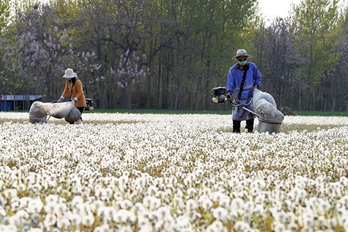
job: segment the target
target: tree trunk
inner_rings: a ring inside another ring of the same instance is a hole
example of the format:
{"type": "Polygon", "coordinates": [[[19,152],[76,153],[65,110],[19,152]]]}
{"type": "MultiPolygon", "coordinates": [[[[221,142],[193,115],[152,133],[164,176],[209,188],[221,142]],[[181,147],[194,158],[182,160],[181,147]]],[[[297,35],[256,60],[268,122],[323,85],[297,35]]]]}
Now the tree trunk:
{"type": "Polygon", "coordinates": [[[122,88],[121,92],[120,107],[122,109],[127,109],[127,90],[126,88],[122,88]]]}

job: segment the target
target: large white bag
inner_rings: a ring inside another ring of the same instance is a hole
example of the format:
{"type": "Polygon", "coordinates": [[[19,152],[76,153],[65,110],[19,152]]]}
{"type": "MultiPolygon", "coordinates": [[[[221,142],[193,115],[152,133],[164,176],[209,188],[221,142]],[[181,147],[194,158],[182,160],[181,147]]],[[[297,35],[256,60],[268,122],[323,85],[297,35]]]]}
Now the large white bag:
{"type": "Polygon", "coordinates": [[[263,92],[257,89],[255,89],[253,93],[253,97],[252,106],[253,111],[259,115],[259,121],[270,123],[280,124],[282,123],[284,119],[284,115],[277,108],[277,107],[276,103],[274,99],[269,93],[263,92]]]}
{"type": "Polygon", "coordinates": [[[46,123],[47,121],[47,116],[48,114],[46,108],[45,110],[45,105],[42,104],[42,102],[36,101],[31,105],[29,112],[29,121],[32,123],[46,123]]]}
{"type": "Polygon", "coordinates": [[[69,113],[69,114],[65,116],[65,120],[70,123],[73,123],[80,119],[81,115],[81,112],[75,107],[73,107],[69,113]]]}
{"type": "MultiPolygon", "coordinates": [[[[72,115],[73,116],[69,116],[69,120],[76,118],[77,116],[76,109],[78,112],[78,109],[74,106],[74,102],[73,101],[60,103],[44,103],[39,101],[35,101],[31,106],[29,112],[29,118],[30,122],[35,123],[46,123],[47,121],[47,115],[54,117],[59,119],[64,118],[74,109],[72,115]]],[[[79,114],[78,118],[81,116],[80,111],[79,114]]]]}

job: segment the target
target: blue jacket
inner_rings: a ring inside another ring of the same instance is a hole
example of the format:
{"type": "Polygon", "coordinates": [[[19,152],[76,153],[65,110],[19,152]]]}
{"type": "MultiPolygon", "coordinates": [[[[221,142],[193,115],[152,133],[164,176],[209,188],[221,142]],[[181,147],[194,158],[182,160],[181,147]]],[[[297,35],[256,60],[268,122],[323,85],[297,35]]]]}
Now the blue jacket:
{"type": "MultiPolygon", "coordinates": [[[[262,77],[256,65],[257,64],[251,63],[253,62],[248,62],[248,67],[249,67],[247,72],[244,86],[240,101],[246,100],[252,97],[253,93],[253,89],[256,84],[260,89],[262,78],[262,77]]],[[[228,75],[226,87],[226,93],[229,92],[232,94],[235,99],[237,99],[239,94],[240,87],[242,80],[244,72],[245,71],[240,69],[238,64],[236,64],[230,68],[228,75]]]]}

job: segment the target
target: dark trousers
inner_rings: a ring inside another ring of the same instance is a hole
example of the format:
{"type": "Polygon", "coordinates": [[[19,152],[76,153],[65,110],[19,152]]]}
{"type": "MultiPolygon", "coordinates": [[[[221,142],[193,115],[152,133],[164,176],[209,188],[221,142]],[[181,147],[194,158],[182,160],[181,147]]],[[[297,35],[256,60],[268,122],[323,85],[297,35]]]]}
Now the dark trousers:
{"type": "MultiPolygon", "coordinates": [[[[252,133],[253,131],[254,123],[254,119],[248,119],[250,120],[246,120],[246,126],[245,128],[247,129],[248,133],[252,133]]],[[[240,133],[241,121],[239,121],[233,120],[233,133],[240,133]]]]}
{"type": "MultiPolygon", "coordinates": [[[[80,111],[81,115],[80,119],[82,122],[82,114],[84,110],[85,107],[75,107],[80,111]]],[[[69,124],[73,124],[75,123],[71,123],[69,124]]]]}

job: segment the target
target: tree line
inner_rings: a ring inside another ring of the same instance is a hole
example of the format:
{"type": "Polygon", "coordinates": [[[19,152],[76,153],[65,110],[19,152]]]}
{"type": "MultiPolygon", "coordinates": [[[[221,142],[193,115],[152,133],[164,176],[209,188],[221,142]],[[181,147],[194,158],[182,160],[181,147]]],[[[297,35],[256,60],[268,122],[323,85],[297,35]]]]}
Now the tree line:
{"type": "Polygon", "coordinates": [[[296,110],[348,111],[347,87],[348,83],[348,9],[342,5],[345,1],[335,0],[304,0],[298,5],[293,5],[288,17],[267,21],[260,13],[257,0],[244,1],[240,0],[222,0],[218,1],[204,0],[194,1],[172,0],[52,0],[46,3],[41,3],[24,0],[20,2],[9,0],[3,0],[0,4],[0,94],[39,94],[55,100],[60,96],[64,81],[62,77],[66,68],[73,68],[83,83],[87,97],[93,98],[99,108],[150,109],[210,110],[228,106],[215,105],[211,100],[213,87],[225,86],[229,68],[235,63],[232,59],[237,49],[244,48],[252,55],[251,61],[257,64],[263,77],[262,90],[272,94],[279,107],[286,106],[296,110]]]}

